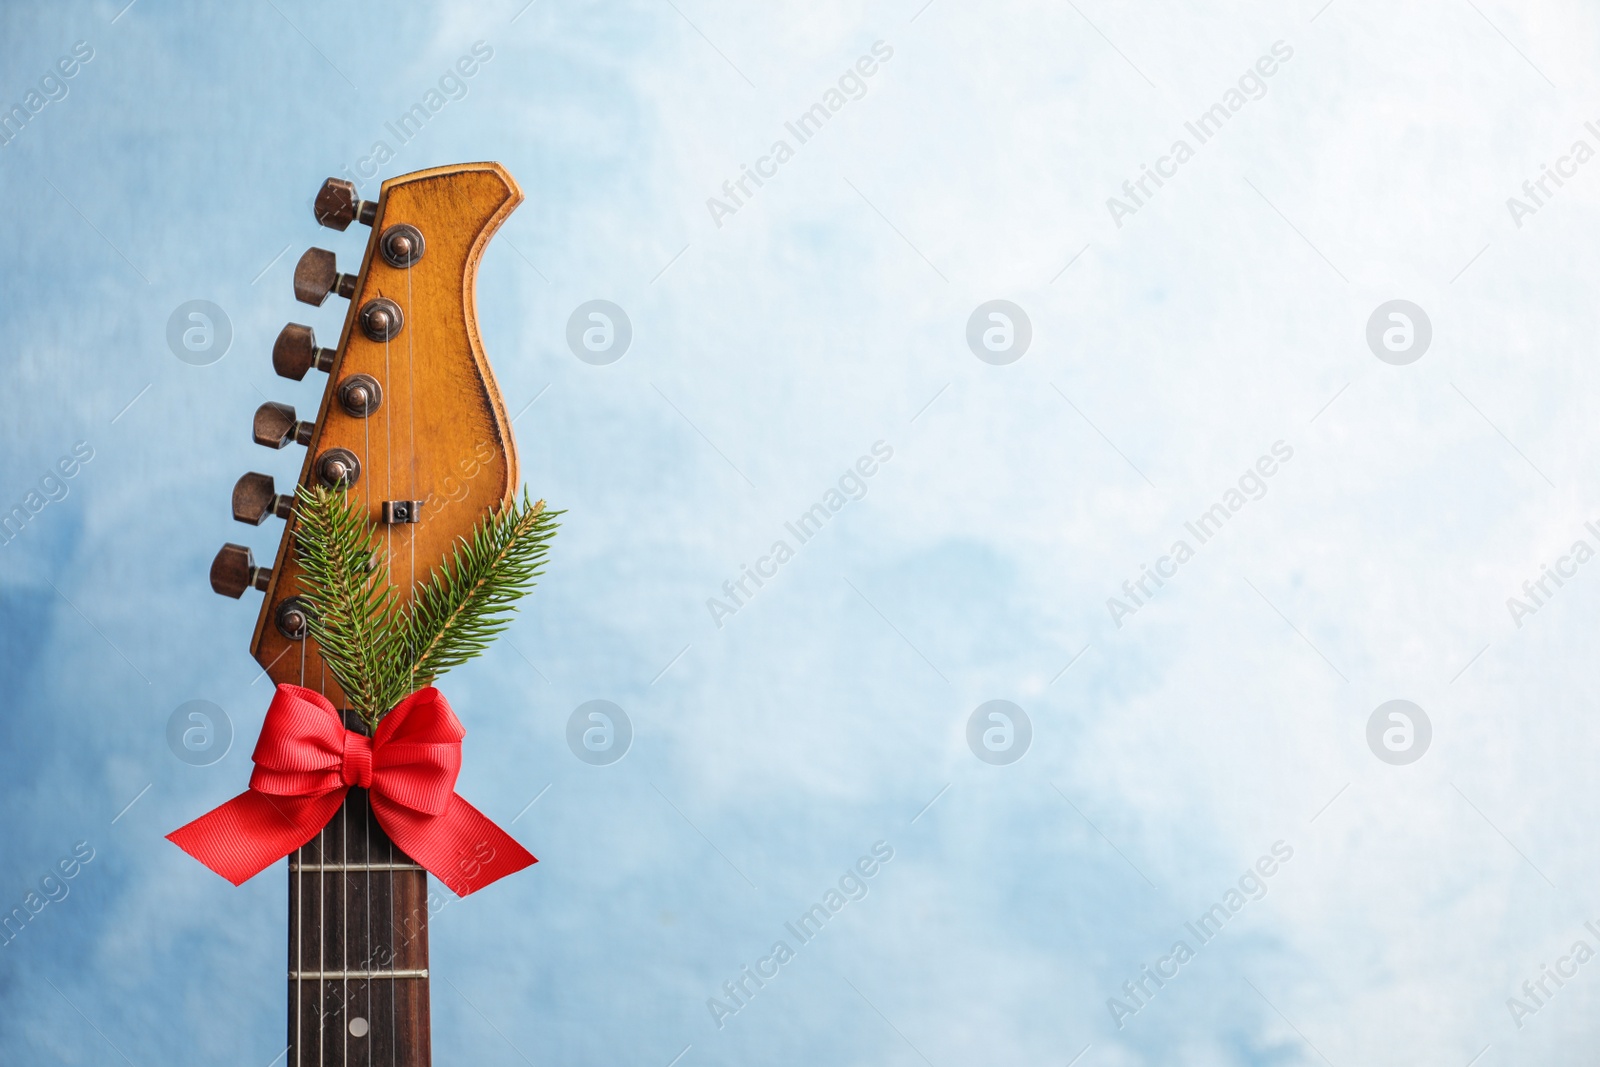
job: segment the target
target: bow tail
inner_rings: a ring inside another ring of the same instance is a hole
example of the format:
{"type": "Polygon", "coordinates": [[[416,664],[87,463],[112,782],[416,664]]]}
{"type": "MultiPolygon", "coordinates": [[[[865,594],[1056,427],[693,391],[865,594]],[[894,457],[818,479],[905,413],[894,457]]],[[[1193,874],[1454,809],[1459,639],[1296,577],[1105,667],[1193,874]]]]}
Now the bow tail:
{"type": "Polygon", "coordinates": [[[375,790],[371,797],[374,814],[381,827],[401,850],[439,879],[458,896],[463,897],[537,862],[537,858],[459,795],[452,795],[444,812],[436,817],[393,802],[375,790]]]}
{"type": "Polygon", "coordinates": [[[338,811],[347,789],[337,789],[314,797],[275,796],[251,789],[169,834],[168,839],[210,869],[237,886],[313,839],[338,811]]]}

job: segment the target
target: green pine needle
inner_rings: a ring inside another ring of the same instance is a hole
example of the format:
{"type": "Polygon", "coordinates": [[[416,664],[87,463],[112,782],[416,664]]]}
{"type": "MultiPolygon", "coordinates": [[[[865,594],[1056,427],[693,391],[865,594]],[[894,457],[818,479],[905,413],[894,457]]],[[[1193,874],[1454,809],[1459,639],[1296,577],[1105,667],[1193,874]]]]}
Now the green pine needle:
{"type": "Polygon", "coordinates": [[[543,569],[560,512],[550,512],[527,495],[482,519],[470,537],[459,539],[452,553],[417,590],[411,605],[403,607],[389,577],[377,533],[364,508],[344,490],[313,487],[301,489],[295,505],[297,556],[302,568],[301,594],[309,605],[309,630],[352,707],[371,728],[407,694],[484,651],[494,636],[506,628],[517,601],[531,591],[543,569]]]}
{"type": "Polygon", "coordinates": [[[395,637],[400,613],[398,599],[379,551],[378,536],[359,508],[341,491],[318,486],[300,490],[296,504],[298,557],[302,568],[301,592],[309,604],[309,631],[354,710],[370,723],[406,694],[398,693],[391,665],[397,651],[395,637]]]}
{"type": "Polygon", "coordinates": [[[458,539],[452,558],[439,566],[416,595],[407,614],[406,641],[418,686],[430,684],[440,675],[483,652],[495,635],[506,628],[517,601],[531,591],[544,566],[560,512],[547,512],[543,501],[533,502],[525,490],[522,500],[484,518],[469,538],[458,539]]]}

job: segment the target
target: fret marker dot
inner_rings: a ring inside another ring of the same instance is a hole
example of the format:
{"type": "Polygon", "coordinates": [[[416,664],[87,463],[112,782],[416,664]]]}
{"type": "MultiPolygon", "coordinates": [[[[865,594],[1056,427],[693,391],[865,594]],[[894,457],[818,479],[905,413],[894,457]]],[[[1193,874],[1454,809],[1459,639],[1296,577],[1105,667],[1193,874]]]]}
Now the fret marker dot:
{"type": "Polygon", "coordinates": [[[359,1038],[366,1036],[369,1031],[369,1025],[367,1019],[360,1017],[355,1017],[350,1022],[348,1026],[349,1031],[352,1036],[359,1038]]]}

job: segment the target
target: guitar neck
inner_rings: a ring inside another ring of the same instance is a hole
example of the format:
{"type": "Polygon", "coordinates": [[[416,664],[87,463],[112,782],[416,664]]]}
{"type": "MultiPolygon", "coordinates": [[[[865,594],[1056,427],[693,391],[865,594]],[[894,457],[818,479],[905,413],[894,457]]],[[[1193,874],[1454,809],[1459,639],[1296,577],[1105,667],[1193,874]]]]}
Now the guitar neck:
{"type": "MultiPolygon", "coordinates": [[[[339,812],[314,839],[289,856],[288,1067],[344,1067],[358,1064],[373,1067],[428,1067],[431,1063],[426,872],[393,844],[372,816],[366,789],[351,788],[339,812]]],[[[347,728],[364,731],[354,714],[346,711],[347,728]]]]}
{"type": "MultiPolygon", "coordinates": [[[[477,318],[476,277],[489,241],[524,198],[512,175],[499,163],[476,161],[388,177],[374,202],[363,199],[351,179],[328,178],[311,204],[316,222],[334,232],[367,229],[361,247],[307,248],[293,270],[293,297],[312,308],[348,299],[336,347],[319,344],[311,325],[287,322],[272,345],[272,369],[282,378],[321,383],[315,413],[264,397],[251,422],[251,439],[267,449],[306,448],[292,486],[249,471],[233,485],[231,516],[249,527],[283,519],[274,560],[258,562],[250,546],[225,542],[210,564],[211,589],[235,600],[254,590],[263,594],[249,650],[274,685],[303,687],[314,678],[317,715],[364,698],[388,705],[361,709],[374,718],[396,707],[389,682],[414,675],[418,650],[439,649],[437,628],[416,596],[480,536],[504,544],[493,565],[497,592],[470,611],[492,633],[541,571],[554,515],[516,492],[521,482],[511,416],[490,369],[477,318]],[[363,567],[320,565],[318,522],[341,538],[361,537],[363,567]],[[375,628],[328,607],[348,594],[397,612],[375,628]],[[420,627],[427,640],[387,649],[387,624],[420,627]],[[383,685],[368,686],[375,666],[387,674],[383,685]]],[[[366,789],[351,787],[338,812],[312,841],[289,854],[287,1067],[430,1067],[427,874],[377,825],[366,789]]],[[[535,862],[534,856],[467,804],[405,821],[417,836],[397,832],[459,891],[470,892],[535,862]],[[478,838],[468,855],[449,856],[454,834],[470,824],[478,838]]],[[[271,821],[264,792],[256,790],[169,834],[174,843],[237,885],[283,855],[279,839],[252,824],[271,821]]],[[[256,749],[278,771],[293,772],[296,719],[286,706],[279,733],[256,749]]],[[[460,766],[437,763],[394,771],[398,789],[454,783],[460,766]]],[[[460,725],[441,697],[417,713],[433,718],[440,753],[452,744],[459,760],[460,725]]],[[[621,331],[616,357],[626,345],[628,323],[617,306],[599,300],[590,320],[621,331]]],[[[445,657],[451,663],[478,654],[470,641],[445,657]]],[[[210,312],[191,311],[189,320],[211,330],[210,312]]],[[[279,811],[300,837],[310,826],[279,811]]],[[[345,728],[367,732],[347,709],[345,728]]]]}

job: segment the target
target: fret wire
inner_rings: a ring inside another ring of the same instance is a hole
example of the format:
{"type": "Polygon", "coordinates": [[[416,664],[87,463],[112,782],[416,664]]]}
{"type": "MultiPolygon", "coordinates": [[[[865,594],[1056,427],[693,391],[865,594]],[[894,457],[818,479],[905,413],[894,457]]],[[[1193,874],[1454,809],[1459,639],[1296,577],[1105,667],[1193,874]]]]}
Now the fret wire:
{"type": "Polygon", "coordinates": [[[301,864],[298,869],[309,871],[325,871],[329,872],[348,871],[405,870],[424,870],[421,866],[414,864],[382,863],[353,863],[349,864],[301,864]]]}
{"type": "Polygon", "coordinates": [[[320,972],[291,972],[290,976],[296,979],[332,981],[344,980],[389,979],[421,979],[430,977],[427,968],[386,971],[369,971],[351,970],[320,972]]]}

